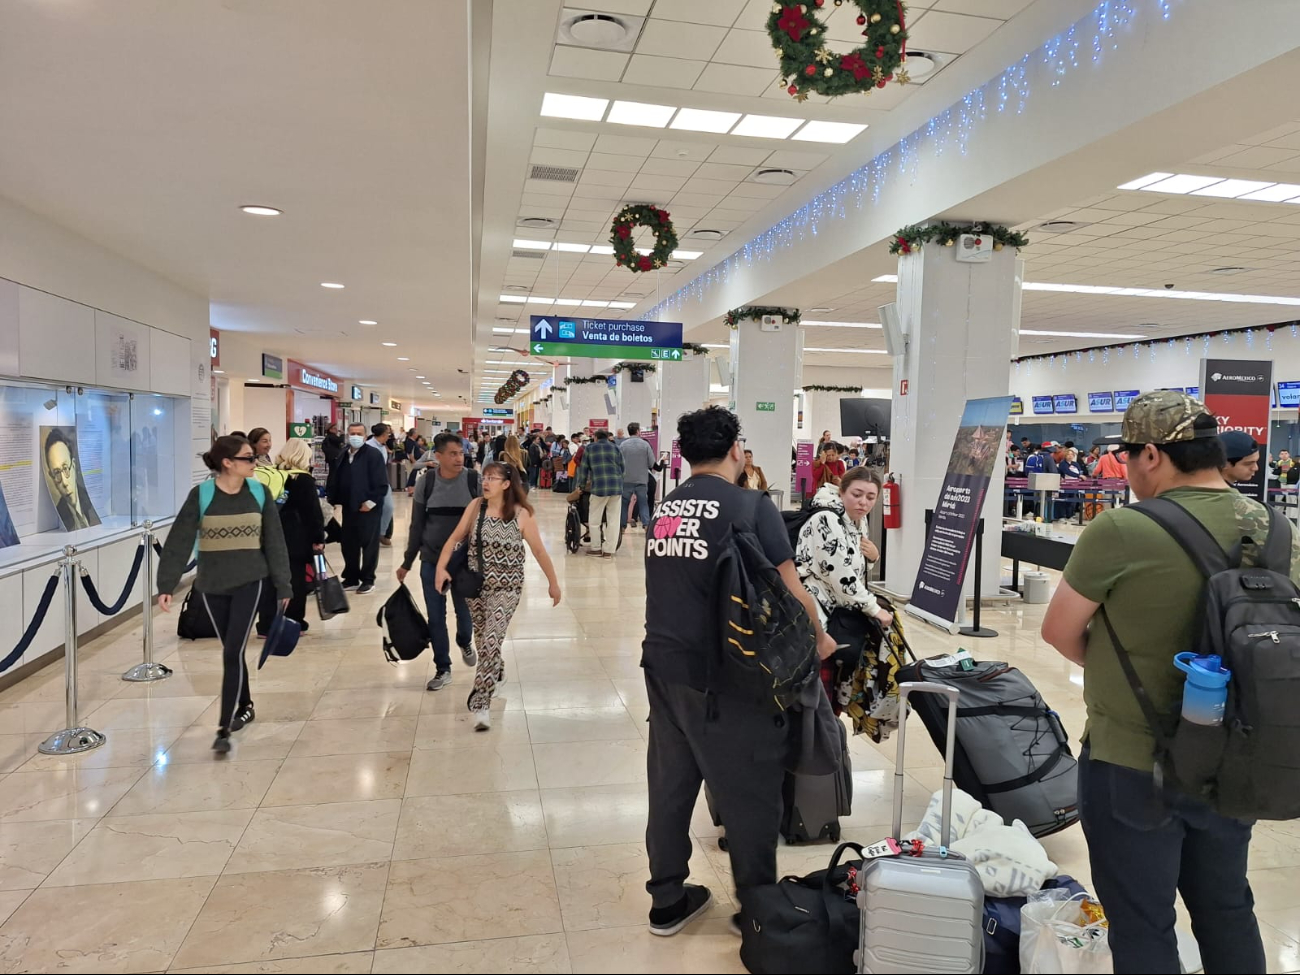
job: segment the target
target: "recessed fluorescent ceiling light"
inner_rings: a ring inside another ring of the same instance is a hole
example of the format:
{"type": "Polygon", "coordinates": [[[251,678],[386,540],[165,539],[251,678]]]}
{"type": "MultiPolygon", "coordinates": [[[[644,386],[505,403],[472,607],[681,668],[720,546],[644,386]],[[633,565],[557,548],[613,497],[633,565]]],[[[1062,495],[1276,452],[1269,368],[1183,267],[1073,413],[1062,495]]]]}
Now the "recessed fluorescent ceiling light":
{"type": "Polygon", "coordinates": [[[611,301],[608,307],[620,309],[630,309],[635,307],[635,303],[631,302],[615,301],[611,301]]]}
{"type": "Polygon", "coordinates": [[[374,326],[378,324],[377,321],[371,320],[359,320],[358,324],[365,326],[374,326]]]}
{"type": "Polygon", "coordinates": [[[528,300],[524,296],[516,295],[503,295],[499,295],[499,302],[504,303],[524,303],[528,300]]]}
{"type": "Polygon", "coordinates": [[[872,279],[873,283],[896,283],[898,279],[897,274],[884,274],[876,277],[872,279]]]}
{"type": "Polygon", "coordinates": [[[342,289],[346,286],[341,283],[331,282],[322,282],[321,287],[329,289],[342,289]]]}
{"type": "Polygon", "coordinates": [[[513,239],[513,247],[523,249],[549,250],[552,246],[551,242],[523,239],[513,239]]]}
{"type": "Polygon", "coordinates": [[[785,139],[802,124],[803,119],[761,115],[746,115],[730,133],[734,135],[780,139],[785,139]]]}
{"type": "Polygon", "coordinates": [[[683,108],[676,115],[669,127],[674,129],[715,133],[726,133],[742,115],[738,113],[683,108]]]}
{"type": "Polygon", "coordinates": [[[662,128],[667,125],[676,110],[674,106],[615,100],[605,121],[612,123],[662,128]]]}
{"type": "Polygon", "coordinates": [[[1300,184],[1276,183],[1254,192],[1244,194],[1237,198],[1245,200],[1268,202],[1297,202],[1300,198],[1300,184]]]}
{"type": "Polygon", "coordinates": [[[593,121],[601,120],[609,103],[607,99],[561,94],[546,92],[544,96],[540,114],[544,116],[593,121]]]}
{"type": "MultiPolygon", "coordinates": [[[[1300,306],[1300,297],[1202,292],[1159,288],[1155,289],[1027,282],[1023,286],[1024,291],[1036,291],[1104,295],[1127,297],[1162,298],[1178,300],[1194,300],[1231,303],[1264,304],[1291,306],[1300,306]]],[[[874,282],[897,282],[897,275],[883,275],[873,279],[874,282]]]]}
{"type": "Polygon", "coordinates": [[[398,361],[410,361],[408,357],[402,356],[404,357],[398,357],[398,361]]]}
{"type": "Polygon", "coordinates": [[[276,216],[281,215],[283,211],[277,208],[261,205],[244,205],[239,208],[244,212],[251,215],[268,216],[276,216]]]}
{"type": "Polygon", "coordinates": [[[1224,177],[1209,177],[1184,174],[1177,174],[1140,188],[1145,191],[1160,192],[1174,194],[1186,194],[1221,181],[1224,177]]]}
{"type": "Polygon", "coordinates": [[[593,245],[589,252],[592,255],[604,255],[606,256],[613,255],[615,249],[610,245],[593,245]]]}
{"type": "Polygon", "coordinates": [[[1022,336],[1035,336],[1073,338],[1087,338],[1121,340],[1141,339],[1146,336],[1135,334],[1072,331],[1056,331],[1021,329],[1019,333],[1022,336]]]}
{"type": "Polygon", "coordinates": [[[589,300],[583,300],[581,304],[585,307],[609,307],[611,303],[609,301],[589,300]]]}
{"type": "Polygon", "coordinates": [[[553,250],[564,252],[579,253],[586,253],[591,249],[590,245],[574,243],[566,243],[562,242],[553,244],[553,250]]]}
{"type": "Polygon", "coordinates": [[[809,326],[863,329],[881,329],[882,326],[878,323],[861,323],[826,321],[810,320],[804,319],[801,324],[809,326]]]}
{"type": "Polygon", "coordinates": [[[382,345],[386,347],[396,347],[397,343],[393,342],[383,342],[382,345]]]}
{"type": "Polygon", "coordinates": [[[427,377],[420,375],[416,375],[418,376],[414,377],[420,380],[425,380],[426,378],[427,377]]]}
{"type": "Polygon", "coordinates": [[[502,334],[514,334],[515,330],[514,328],[495,327],[491,330],[495,333],[502,334]]]}
{"type": "Polygon", "coordinates": [[[684,260],[691,260],[701,257],[703,252],[684,250],[674,250],[671,256],[673,259],[684,260]]]}
{"type": "Polygon", "coordinates": [[[841,144],[849,142],[866,129],[867,125],[838,122],[813,120],[808,122],[796,133],[791,137],[793,141],[806,141],[841,144]]]}
{"type": "Polygon", "coordinates": [[[844,348],[805,347],[804,352],[838,353],[859,354],[888,354],[886,350],[876,350],[844,348]]]}
{"type": "Polygon", "coordinates": [[[555,304],[552,298],[531,296],[527,298],[527,303],[549,305],[555,304]]]}
{"type": "Polygon", "coordinates": [[[1193,192],[1193,195],[1226,198],[1235,198],[1250,192],[1255,192],[1273,185],[1270,181],[1256,181],[1240,179],[1225,179],[1219,182],[1193,192]]]}
{"type": "MultiPolygon", "coordinates": [[[[582,303],[581,299],[573,299],[565,298],[563,299],[556,299],[555,304],[557,305],[574,306],[578,306],[582,303]]],[[[518,330],[517,331],[526,332],[529,330],[518,330]]]]}
{"type": "Polygon", "coordinates": [[[1120,185],[1116,189],[1123,190],[1138,190],[1170,177],[1175,174],[1161,172],[1156,172],[1120,185]]]}

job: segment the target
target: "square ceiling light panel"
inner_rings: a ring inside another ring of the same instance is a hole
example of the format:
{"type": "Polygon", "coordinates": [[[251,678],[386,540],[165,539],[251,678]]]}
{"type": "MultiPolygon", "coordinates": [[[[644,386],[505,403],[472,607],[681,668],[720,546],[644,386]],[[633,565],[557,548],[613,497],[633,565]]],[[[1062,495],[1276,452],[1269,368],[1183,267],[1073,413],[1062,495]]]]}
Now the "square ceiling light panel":
{"type": "Polygon", "coordinates": [[[544,96],[540,114],[544,116],[580,120],[601,121],[610,102],[606,99],[546,92],[544,96]]]}
{"type": "Polygon", "coordinates": [[[729,134],[735,135],[779,139],[786,139],[803,123],[803,119],[776,116],[758,115],[746,115],[729,134]]]}
{"type": "Polygon", "coordinates": [[[716,133],[724,133],[729,131],[741,117],[741,113],[682,108],[672,121],[670,128],[683,130],[716,133]]]}
{"type": "Polygon", "coordinates": [[[676,106],[663,105],[628,101],[615,101],[610,110],[606,121],[611,123],[662,128],[667,125],[676,110],[676,106]]]}
{"type": "Polygon", "coordinates": [[[867,129],[868,125],[829,121],[813,120],[808,122],[791,137],[793,141],[805,141],[838,144],[847,143],[867,129]]]}

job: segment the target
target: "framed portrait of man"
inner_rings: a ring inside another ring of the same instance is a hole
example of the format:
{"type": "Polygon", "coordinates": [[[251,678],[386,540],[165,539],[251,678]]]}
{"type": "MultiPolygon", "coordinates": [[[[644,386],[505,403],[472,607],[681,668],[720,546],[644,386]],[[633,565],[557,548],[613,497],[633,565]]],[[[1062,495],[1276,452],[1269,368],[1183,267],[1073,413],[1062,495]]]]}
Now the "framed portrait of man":
{"type": "Polygon", "coordinates": [[[78,454],[75,428],[60,426],[41,426],[40,430],[41,466],[47,489],[64,529],[70,531],[98,526],[101,522],[87,491],[78,454]]]}

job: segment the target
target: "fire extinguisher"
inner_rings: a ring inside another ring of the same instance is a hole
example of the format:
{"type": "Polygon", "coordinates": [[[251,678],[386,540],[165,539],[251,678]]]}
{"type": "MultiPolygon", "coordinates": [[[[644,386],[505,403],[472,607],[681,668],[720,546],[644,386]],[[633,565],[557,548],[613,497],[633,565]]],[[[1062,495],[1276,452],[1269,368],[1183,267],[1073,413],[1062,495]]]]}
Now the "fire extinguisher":
{"type": "Polygon", "coordinates": [[[883,486],[883,525],[885,529],[900,529],[902,525],[901,498],[901,485],[895,481],[891,475],[889,479],[883,486]]]}

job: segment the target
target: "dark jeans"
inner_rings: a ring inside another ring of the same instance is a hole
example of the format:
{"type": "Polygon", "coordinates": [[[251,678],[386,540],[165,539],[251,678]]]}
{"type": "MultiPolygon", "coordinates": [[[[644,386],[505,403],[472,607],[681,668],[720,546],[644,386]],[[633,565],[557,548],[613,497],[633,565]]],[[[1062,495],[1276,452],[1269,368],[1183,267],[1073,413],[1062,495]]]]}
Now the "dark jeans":
{"type": "Polygon", "coordinates": [[[223,674],[219,728],[228,729],[237,710],[252,703],[245,651],[264,586],[273,590],[270,580],[266,579],[247,584],[227,594],[201,593],[201,597],[214,629],[222,641],[223,674]]]}
{"type": "Polygon", "coordinates": [[[451,667],[450,644],[447,625],[446,602],[450,595],[456,618],[456,644],[463,649],[471,646],[472,630],[472,621],[468,604],[465,599],[452,593],[444,594],[435,587],[436,563],[422,559],[420,574],[423,588],[431,642],[437,673],[449,672],[451,667]]]}
{"type": "Polygon", "coordinates": [[[1116,972],[1176,973],[1180,970],[1175,931],[1175,894],[1182,894],[1207,973],[1265,973],[1265,958],[1246,870],[1252,825],[1218,815],[1202,803],[1176,794],[1156,795],[1151,774],[1091,759],[1085,746],[1078,767],[1081,821],[1088,844],[1093,883],[1109,920],[1109,940],[1116,972]]]}
{"type": "Polygon", "coordinates": [[[344,585],[360,584],[374,584],[379,554],[379,541],[383,506],[379,505],[367,512],[343,511],[341,547],[344,559],[344,568],[341,579],[344,585]]]}
{"type": "Polygon", "coordinates": [[[643,528],[649,526],[650,516],[649,489],[647,484],[634,484],[624,483],[622,494],[621,528],[626,530],[628,519],[631,498],[636,495],[638,503],[638,517],[643,528]]]}
{"type": "Polygon", "coordinates": [[[647,887],[655,908],[671,907],[683,897],[691,853],[690,824],[702,782],[708,782],[721,821],[726,824],[729,856],[738,894],[743,898],[748,888],[776,882],[776,848],[782,815],[783,751],[787,731],[784,718],[754,706],[716,695],[712,700],[713,716],[709,716],[705,693],[681,684],[668,683],[645,673],[650,709],[649,749],[647,765],[649,808],[646,838],[650,875],[647,887]]]}

